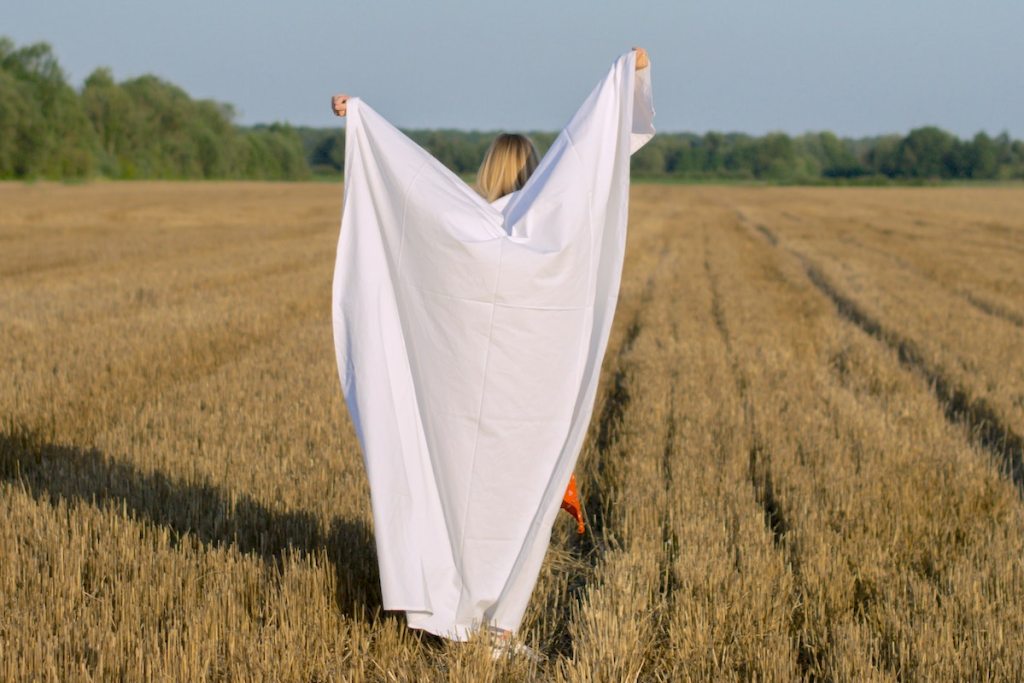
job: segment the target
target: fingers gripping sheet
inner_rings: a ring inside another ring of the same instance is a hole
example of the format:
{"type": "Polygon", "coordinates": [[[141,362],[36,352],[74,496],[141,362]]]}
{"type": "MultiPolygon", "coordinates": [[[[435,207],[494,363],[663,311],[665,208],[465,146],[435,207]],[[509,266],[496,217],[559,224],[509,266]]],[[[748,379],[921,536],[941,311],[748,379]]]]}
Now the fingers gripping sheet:
{"type": "Polygon", "coordinates": [[[617,301],[626,236],[630,156],[653,136],[650,67],[636,72],[634,51],[617,59],[555,141],[524,188],[491,204],[357,97],[348,102],[343,212],[333,284],[333,328],[341,384],[362,452],[369,481],[384,609],[406,611],[409,626],[462,641],[485,622],[513,631],[519,627],[543,560],[554,522],[591,418],[600,369],[617,301]]]}

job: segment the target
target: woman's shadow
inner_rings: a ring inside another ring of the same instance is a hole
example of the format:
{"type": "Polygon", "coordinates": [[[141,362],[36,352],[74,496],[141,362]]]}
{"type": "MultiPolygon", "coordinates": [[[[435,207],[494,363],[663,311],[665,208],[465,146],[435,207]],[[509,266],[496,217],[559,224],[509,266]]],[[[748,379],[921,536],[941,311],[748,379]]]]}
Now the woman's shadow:
{"type": "Polygon", "coordinates": [[[176,480],[158,471],[146,472],[129,463],[113,459],[100,451],[46,442],[30,432],[10,425],[0,431],[0,480],[20,482],[33,499],[53,505],[62,501],[123,509],[136,518],[171,529],[172,545],[176,546],[187,533],[212,546],[234,547],[240,552],[260,557],[268,566],[282,571],[288,551],[301,555],[324,553],[334,568],[337,587],[335,602],[345,616],[370,618],[382,608],[376,553],[371,531],[362,520],[334,517],[326,530],[318,518],[308,512],[275,510],[245,494],[231,496],[228,492],[208,483],[176,480]]]}

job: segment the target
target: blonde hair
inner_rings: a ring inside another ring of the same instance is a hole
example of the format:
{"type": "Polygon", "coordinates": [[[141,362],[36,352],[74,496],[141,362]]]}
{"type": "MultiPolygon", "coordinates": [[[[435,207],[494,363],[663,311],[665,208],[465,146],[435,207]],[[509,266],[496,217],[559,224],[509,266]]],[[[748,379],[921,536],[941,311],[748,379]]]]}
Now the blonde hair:
{"type": "Polygon", "coordinates": [[[511,192],[521,189],[538,165],[538,156],[534,144],[528,137],[517,134],[502,133],[494,139],[488,149],[477,175],[476,188],[481,195],[491,202],[511,192]]]}

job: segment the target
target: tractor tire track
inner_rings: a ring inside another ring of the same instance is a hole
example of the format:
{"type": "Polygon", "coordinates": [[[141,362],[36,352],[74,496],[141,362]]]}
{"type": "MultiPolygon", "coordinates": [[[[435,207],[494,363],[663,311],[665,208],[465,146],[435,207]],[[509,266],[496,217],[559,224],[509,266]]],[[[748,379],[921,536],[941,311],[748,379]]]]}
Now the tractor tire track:
{"type": "Polygon", "coordinates": [[[867,334],[895,351],[900,362],[907,369],[923,377],[928,383],[948,422],[966,427],[972,439],[986,450],[1017,487],[1018,493],[1024,497],[1024,439],[1000,418],[998,414],[985,399],[972,396],[966,389],[948,375],[944,369],[927,361],[915,342],[886,327],[835,286],[823,273],[818,265],[808,257],[792,249],[788,249],[801,263],[809,280],[818,290],[832,301],[841,317],[854,324],[867,334]]]}
{"type": "MultiPolygon", "coordinates": [[[[852,237],[846,237],[843,242],[885,258],[900,268],[932,283],[944,290],[961,298],[971,306],[982,313],[1009,323],[1020,328],[1024,328],[1024,316],[997,303],[988,300],[963,287],[953,287],[934,275],[913,265],[899,255],[878,247],[866,244],[852,237]]],[[[780,247],[780,240],[775,232],[763,224],[756,224],[755,228],[772,247],[780,247]]],[[[749,220],[741,214],[741,221],[750,226],[749,220]]],[[[789,246],[782,247],[793,253],[789,246]]]]}
{"type": "MultiPolygon", "coordinates": [[[[805,607],[808,589],[802,576],[798,549],[788,536],[791,523],[776,493],[776,484],[772,475],[772,453],[767,440],[757,425],[753,401],[748,390],[749,382],[740,364],[726,320],[718,280],[707,255],[708,238],[706,233],[704,239],[705,256],[704,263],[705,272],[710,284],[712,317],[725,347],[731,371],[744,411],[744,422],[747,427],[749,444],[747,477],[751,486],[754,499],[762,511],[762,519],[767,531],[771,534],[773,545],[786,561],[792,573],[795,604],[789,619],[788,629],[794,648],[794,657],[803,679],[814,679],[814,672],[823,669],[828,659],[828,651],[820,644],[810,643],[807,637],[805,607]]],[[[743,225],[745,218],[740,214],[736,227],[741,233],[746,234],[743,225]]],[[[766,227],[762,233],[767,238],[771,234],[766,227]]]]}
{"type": "MultiPolygon", "coordinates": [[[[972,440],[988,452],[1002,472],[1006,474],[1016,486],[1019,495],[1024,496],[1024,438],[1002,420],[995,409],[983,398],[975,397],[940,366],[928,362],[914,341],[885,326],[834,285],[823,273],[819,265],[802,253],[784,244],[783,248],[800,262],[810,282],[833,303],[841,317],[854,324],[867,334],[896,352],[901,365],[925,379],[949,423],[966,427],[972,440]]],[[[1024,321],[1014,314],[976,298],[969,291],[955,291],[979,310],[1019,326],[1024,325],[1024,321]]],[[[779,239],[766,226],[756,226],[772,246],[779,246],[779,239]]]]}
{"type": "MultiPolygon", "coordinates": [[[[605,392],[597,422],[592,464],[593,476],[586,478],[581,496],[581,504],[587,533],[570,540],[569,550],[583,562],[567,577],[568,587],[567,592],[569,604],[582,605],[598,567],[602,563],[610,547],[609,531],[615,517],[613,471],[618,463],[611,460],[624,457],[614,449],[619,440],[626,411],[632,400],[631,387],[633,362],[628,357],[643,328],[643,317],[646,305],[652,300],[657,276],[665,264],[669,251],[668,245],[664,244],[657,264],[647,277],[636,307],[612,362],[615,369],[605,392]]],[[[556,640],[552,654],[571,658],[574,646],[571,634],[566,629],[556,640]]]]}

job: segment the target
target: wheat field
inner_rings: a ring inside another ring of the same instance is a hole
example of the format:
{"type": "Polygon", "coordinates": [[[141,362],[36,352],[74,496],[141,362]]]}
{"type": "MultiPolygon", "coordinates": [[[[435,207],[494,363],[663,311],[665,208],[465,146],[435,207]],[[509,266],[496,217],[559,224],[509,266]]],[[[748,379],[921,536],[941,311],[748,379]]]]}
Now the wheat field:
{"type": "Polygon", "coordinates": [[[576,472],[589,526],[584,536],[561,514],[521,634],[544,658],[492,660],[485,642],[453,643],[406,628],[400,613],[381,611],[367,482],[338,381],[330,329],[330,284],[342,202],[340,184],[142,183],[0,185],[0,681],[412,681],[427,680],[686,681],[1024,680],[1024,187],[800,188],[634,185],[621,293],[590,430],[576,472]]]}

